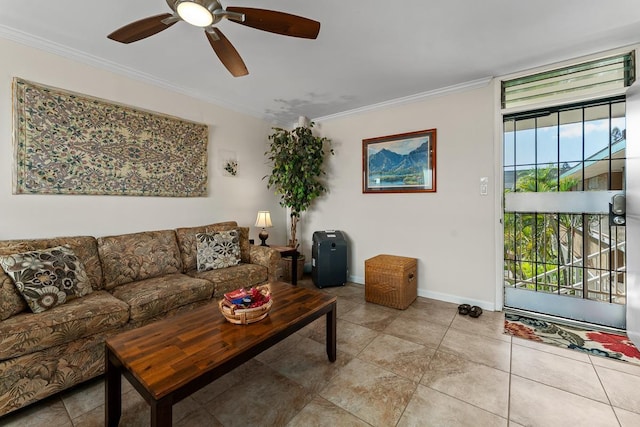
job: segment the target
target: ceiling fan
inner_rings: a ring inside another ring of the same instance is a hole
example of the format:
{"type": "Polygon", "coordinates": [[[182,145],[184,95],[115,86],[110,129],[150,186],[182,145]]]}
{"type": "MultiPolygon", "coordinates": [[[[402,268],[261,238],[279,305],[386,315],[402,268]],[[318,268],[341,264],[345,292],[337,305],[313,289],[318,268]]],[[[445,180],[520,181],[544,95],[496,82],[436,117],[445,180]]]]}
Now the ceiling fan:
{"type": "Polygon", "coordinates": [[[192,25],[203,28],[206,36],[215,53],[223,64],[234,77],[247,75],[248,71],[242,59],[234,47],[219,29],[214,26],[224,18],[249,27],[265,31],[288,36],[312,39],[317,38],[320,28],[320,23],[310,19],[282,12],[263,9],[243,7],[231,7],[223,8],[218,0],[166,0],[173,13],[164,13],[139,20],[119,28],[107,36],[110,39],[127,44],[149,37],[168,28],[177,22],[182,20],[192,25]]]}

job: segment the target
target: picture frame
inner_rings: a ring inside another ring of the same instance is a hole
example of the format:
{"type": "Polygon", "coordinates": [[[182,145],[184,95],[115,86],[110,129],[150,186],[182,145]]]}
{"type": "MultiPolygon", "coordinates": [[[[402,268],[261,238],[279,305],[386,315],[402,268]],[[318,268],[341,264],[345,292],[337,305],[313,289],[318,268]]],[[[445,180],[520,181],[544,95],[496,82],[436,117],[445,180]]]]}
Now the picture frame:
{"type": "Polygon", "coordinates": [[[363,193],[403,193],[436,192],[436,150],[437,132],[435,128],[426,130],[372,138],[362,140],[363,193]]]}

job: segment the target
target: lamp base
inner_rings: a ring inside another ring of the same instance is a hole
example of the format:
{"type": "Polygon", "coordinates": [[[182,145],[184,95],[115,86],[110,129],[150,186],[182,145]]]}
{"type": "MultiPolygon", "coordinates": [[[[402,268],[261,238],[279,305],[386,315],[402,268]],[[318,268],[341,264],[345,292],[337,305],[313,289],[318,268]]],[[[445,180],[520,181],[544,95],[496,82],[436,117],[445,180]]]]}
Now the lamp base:
{"type": "Polygon", "coordinates": [[[268,240],[268,232],[263,228],[260,232],[258,236],[259,237],[261,241],[261,245],[259,246],[268,246],[266,243],[267,238],[268,240]]]}

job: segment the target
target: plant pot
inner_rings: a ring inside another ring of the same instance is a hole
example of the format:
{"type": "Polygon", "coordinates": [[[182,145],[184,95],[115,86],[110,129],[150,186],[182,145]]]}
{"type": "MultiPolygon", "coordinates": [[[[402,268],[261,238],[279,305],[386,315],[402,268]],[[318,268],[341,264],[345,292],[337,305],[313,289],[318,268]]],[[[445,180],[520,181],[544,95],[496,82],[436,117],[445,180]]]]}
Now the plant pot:
{"type": "MultiPolygon", "coordinates": [[[[280,262],[281,272],[280,279],[286,282],[291,282],[291,271],[292,257],[288,256],[284,256],[280,262]]],[[[301,280],[303,276],[305,259],[304,255],[299,254],[297,260],[297,280],[301,280]]]]}

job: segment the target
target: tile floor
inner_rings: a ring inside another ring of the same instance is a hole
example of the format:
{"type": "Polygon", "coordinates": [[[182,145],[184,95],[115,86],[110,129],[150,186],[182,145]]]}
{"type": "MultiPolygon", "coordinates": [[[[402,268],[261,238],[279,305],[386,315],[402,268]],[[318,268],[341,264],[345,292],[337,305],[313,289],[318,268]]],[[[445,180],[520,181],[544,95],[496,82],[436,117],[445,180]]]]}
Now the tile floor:
{"type": "MultiPolygon", "coordinates": [[[[187,427],[244,426],[462,426],[640,426],[640,366],[614,361],[503,335],[503,313],[486,312],[478,319],[457,315],[457,305],[421,298],[403,311],[364,302],[364,286],[351,284],[323,290],[338,296],[338,359],[333,365],[327,361],[324,344],[324,318],[317,321],[176,405],[174,409],[174,425],[187,427]]],[[[47,426],[102,426],[104,417],[104,382],[99,378],[0,419],[0,426],[47,426]]],[[[146,426],[149,421],[149,407],[124,380],[122,426],[146,426]]],[[[306,278],[300,285],[314,287],[306,278]]]]}

